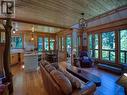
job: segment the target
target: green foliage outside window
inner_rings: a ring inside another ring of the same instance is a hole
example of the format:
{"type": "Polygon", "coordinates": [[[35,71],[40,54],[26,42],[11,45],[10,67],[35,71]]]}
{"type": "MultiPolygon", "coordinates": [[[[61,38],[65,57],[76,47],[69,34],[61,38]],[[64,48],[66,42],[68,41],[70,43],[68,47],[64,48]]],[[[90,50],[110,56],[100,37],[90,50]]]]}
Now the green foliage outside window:
{"type": "Polygon", "coordinates": [[[98,49],[98,34],[95,34],[94,37],[95,44],[94,48],[97,49],[98,49]]]}
{"type": "Polygon", "coordinates": [[[92,49],[92,34],[90,34],[89,37],[89,49],[92,49]]]}
{"type": "Polygon", "coordinates": [[[127,56],[127,52],[126,54],[127,50],[127,30],[121,30],[120,33],[120,62],[123,63],[127,63],[127,58],[124,57],[127,56]]]}
{"type": "Polygon", "coordinates": [[[50,50],[54,50],[54,42],[55,40],[51,38],[50,39],[50,50]]]}
{"type": "Polygon", "coordinates": [[[98,58],[98,50],[95,50],[95,58],[98,58]]]}
{"type": "Polygon", "coordinates": [[[115,61],[115,51],[114,53],[115,49],[115,33],[113,32],[104,32],[106,33],[102,33],[102,59],[106,60],[115,61]]]}
{"type": "Polygon", "coordinates": [[[47,52],[49,49],[48,37],[45,37],[44,40],[44,47],[47,52]]]}
{"type": "Polygon", "coordinates": [[[113,32],[104,32],[106,33],[102,33],[102,49],[105,49],[112,50],[110,49],[114,50],[115,48],[115,33],[113,32]]]}
{"type": "Polygon", "coordinates": [[[19,49],[22,48],[22,37],[18,36],[12,36],[11,41],[11,48],[15,49],[19,49]]]}
{"type": "Polygon", "coordinates": [[[66,41],[66,45],[68,54],[71,54],[71,37],[67,36],[66,41]]]}
{"type": "Polygon", "coordinates": [[[42,37],[39,37],[38,40],[38,50],[40,53],[43,49],[43,41],[42,37]]]}
{"type": "Polygon", "coordinates": [[[89,43],[90,55],[91,57],[98,58],[98,34],[93,34],[95,35],[90,34],[89,37],[89,43]],[[94,42],[94,43],[93,44],[93,42],[94,42]]]}

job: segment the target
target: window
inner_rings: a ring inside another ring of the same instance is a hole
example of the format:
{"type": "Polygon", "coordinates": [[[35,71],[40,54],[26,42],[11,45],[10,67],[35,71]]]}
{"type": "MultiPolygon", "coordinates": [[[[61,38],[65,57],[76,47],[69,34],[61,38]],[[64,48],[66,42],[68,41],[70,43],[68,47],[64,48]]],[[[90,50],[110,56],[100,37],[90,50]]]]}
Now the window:
{"type": "Polygon", "coordinates": [[[64,51],[64,38],[62,36],[62,51],[64,51]]]}
{"type": "Polygon", "coordinates": [[[89,47],[90,53],[90,57],[93,57],[93,43],[92,42],[93,36],[94,35],[90,34],[88,40],[89,38],[89,47]]]}
{"type": "Polygon", "coordinates": [[[111,61],[115,61],[115,33],[113,32],[104,32],[106,33],[102,33],[102,59],[111,61]]]}
{"type": "Polygon", "coordinates": [[[72,37],[68,36],[66,38],[66,46],[67,52],[70,56],[71,52],[71,38],[72,37]]]}
{"type": "Polygon", "coordinates": [[[95,40],[94,44],[95,42],[94,47],[94,57],[97,58],[98,58],[98,34],[95,34],[94,37],[94,42],[95,40]]]}
{"type": "Polygon", "coordinates": [[[127,61],[127,30],[121,30],[120,33],[120,62],[122,63],[126,63],[127,61]]]}
{"type": "Polygon", "coordinates": [[[22,48],[22,37],[18,36],[12,36],[11,43],[11,48],[18,49],[22,48]]]}
{"type": "Polygon", "coordinates": [[[43,48],[43,41],[42,37],[39,37],[38,40],[38,51],[41,52],[42,52],[43,48]]]}
{"type": "Polygon", "coordinates": [[[92,34],[90,34],[89,37],[89,49],[91,50],[93,45],[92,44],[92,34]]]}
{"type": "Polygon", "coordinates": [[[44,40],[44,45],[45,51],[48,51],[49,49],[48,37],[45,37],[44,40]]]}
{"type": "Polygon", "coordinates": [[[98,58],[98,34],[93,34],[95,35],[90,34],[89,37],[89,45],[90,55],[91,57],[98,58]]]}
{"type": "Polygon", "coordinates": [[[50,50],[54,50],[54,41],[56,41],[52,38],[50,38],[50,50]]]}

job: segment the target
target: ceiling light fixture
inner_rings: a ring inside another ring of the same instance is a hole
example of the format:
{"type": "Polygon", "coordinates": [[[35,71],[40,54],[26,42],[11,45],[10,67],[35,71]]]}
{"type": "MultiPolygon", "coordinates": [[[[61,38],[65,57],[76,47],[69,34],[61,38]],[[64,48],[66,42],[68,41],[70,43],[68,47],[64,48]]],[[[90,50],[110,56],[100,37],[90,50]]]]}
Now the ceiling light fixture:
{"type": "Polygon", "coordinates": [[[14,28],[13,31],[14,35],[16,32],[16,30],[14,28]]]}
{"type": "Polygon", "coordinates": [[[123,73],[125,74],[123,75],[127,77],[127,73],[123,73]]]}
{"type": "Polygon", "coordinates": [[[87,21],[84,17],[84,13],[81,13],[81,17],[82,16],[79,20],[79,29],[83,30],[86,29],[87,25],[87,21]]]}

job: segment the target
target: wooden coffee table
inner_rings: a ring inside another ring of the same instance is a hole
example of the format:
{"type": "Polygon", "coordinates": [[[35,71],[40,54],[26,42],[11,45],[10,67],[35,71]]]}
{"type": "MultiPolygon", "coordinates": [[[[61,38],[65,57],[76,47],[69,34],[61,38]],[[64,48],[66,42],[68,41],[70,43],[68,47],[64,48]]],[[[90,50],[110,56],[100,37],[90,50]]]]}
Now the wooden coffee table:
{"type": "Polygon", "coordinates": [[[97,76],[90,73],[86,71],[82,70],[81,69],[74,66],[69,66],[71,67],[67,67],[67,71],[69,72],[80,79],[85,82],[91,81],[95,83],[96,85],[97,86],[101,86],[101,79],[97,76]]]}

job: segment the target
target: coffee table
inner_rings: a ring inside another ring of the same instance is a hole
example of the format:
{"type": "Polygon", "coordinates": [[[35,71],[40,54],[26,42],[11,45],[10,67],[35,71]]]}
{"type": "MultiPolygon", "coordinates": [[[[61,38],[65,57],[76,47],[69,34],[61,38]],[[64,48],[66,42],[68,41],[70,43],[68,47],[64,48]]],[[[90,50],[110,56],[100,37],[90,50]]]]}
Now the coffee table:
{"type": "Polygon", "coordinates": [[[98,86],[101,86],[101,79],[99,77],[88,72],[80,69],[80,68],[73,66],[69,66],[71,67],[67,67],[67,71],[69,72],[80,79],[85,82],[91,81],[95,83],[97,87],[98,86]]]}

